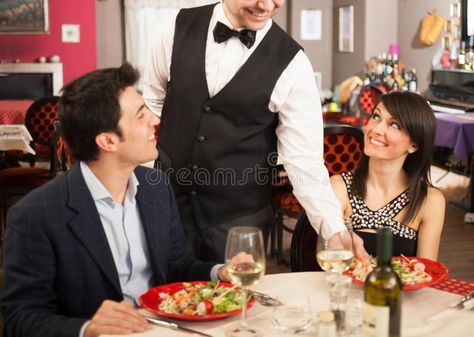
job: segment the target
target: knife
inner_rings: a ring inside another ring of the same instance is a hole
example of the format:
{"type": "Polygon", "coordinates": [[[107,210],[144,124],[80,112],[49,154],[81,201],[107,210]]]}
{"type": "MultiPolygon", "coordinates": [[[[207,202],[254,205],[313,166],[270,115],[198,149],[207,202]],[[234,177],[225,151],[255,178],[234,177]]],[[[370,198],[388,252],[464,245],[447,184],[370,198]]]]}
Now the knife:
{"type": "Polygon", "coordinates": [[[156,319],[150,317],[144,316],[145,319],[150,323],[159,326],[169,328],[176,330],[181,330],[190,333],[201,335],[201,336],[212,337],[211,335],[198,331],[178,325],[178,324],[162,320],[156,319]]]}
{"type": "Polygon", "coordinates": [[[429,316],[430,317],[426,318],[425,323],[433,319],[434,318],[438,318],[438,316],[450,310],[460,310],[464,309],[464,303],[468,301],[473,298],[474,298],[474,291],[471,291],[471,292],[464,296],[455,304],[448,306],[450,307],[445,308],[438,312],[429,316]]]}
{"type": "Polygon", "coordinates": [[[461,298],[459,302],[455,305],[451,307],[458,309],[463,309],[464,307],[464,303],[468,301],[474,297],[474,291],[471,291],[471,292],[461,298]]]}

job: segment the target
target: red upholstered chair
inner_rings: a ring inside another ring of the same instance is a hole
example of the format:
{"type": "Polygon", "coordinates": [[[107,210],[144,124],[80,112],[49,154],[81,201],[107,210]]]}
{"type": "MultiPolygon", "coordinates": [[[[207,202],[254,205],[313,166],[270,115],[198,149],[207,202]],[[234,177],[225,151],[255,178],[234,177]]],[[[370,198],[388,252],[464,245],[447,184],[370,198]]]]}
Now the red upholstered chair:
{"type": "MultiPolygon", "coordinates": [[[[347,125],[329,126],[324,128],[324,160],[330,176],[344,172],[354,170],[358,165],[362,156],[364,135],[359,128],[347,125]]],[[[290,263],[292,271],[316,271],[321,270],[315,259],[316,253],[317,234],[310,222],[304,210],[299,217],[292,235],[291,248],[291,259],[290,263]]]]}
{"type": "Polygon", "coordinates": [[[35,101],[28,110],[25,117],[25,124],[31,135],[34,141],[36,156],[39,158],[45,158],[49,159],[51,156],[51,147],[54,131],[54,121],[58,119],[57,111],[59,103],[59,96],[51,96],[49,97],[44,97],[35,101]]]}
{"type": "Polygon", "coordinates": [[[36,159],[46,159],[49,163],[49,168],[31,167],[12,167],[0,170],[0,186],[2,186],[0,194],[1,210],[4,224],[6,220],[6,214],[8,207],[14,203],[11,199],[16,196],[21,196],[42,185],[56,175],[52,165],[52,143],[54,132],[54,122],[57,118],[57,110],[59,101],[59,97],[53,96],[39,99],[32,104],[28,110],[25,119],[25,124],[33,139],[33,147],[36,152],[36,159]]]}
{"type": "Polygon", "coordinates": [[[282,264],[288,265],[290,264],[283,259],[283,231],[293,232],[292,230],[284,224],[283,219],[284,215],[290,215],[299,214],[303,210],[292,193],[292,187],[284,169],[280,164],[277,168],[277,172],[272,187],[272,203],[275,216],[275,220],[271,229],[270,234],[271,237],[270,244],[271,255],[276,257],[278,264],[282,264]]]}
{"type": "Polygon", "coordinates": [[[54,124],[54,131],[52,145],[52,162],[51,166],[52,174],[55,175],[63,171],[65,171],[71,168],[74,162],[71,154],[63,138],[62,133],[60,122],[59,120],[55,120],[53,126],[54,124]]]}
{"type": "Polygon", "coordinates": [[[378,82],[362,87],[357,98],[360,113],[358,117],[356,116],[344,116],[339,119],[339,122],[350,125],[357,126],[361,127],[366,125],[369,117],[373,110],[380,100],[381,95],[386,94],[389,90],[387,85],[381,82],[378,82]]]}
{"type": "Polygon", "coordinates": [[[380,81],[379,83],[374,83],[364,87],[361,90],[358,99],[360,110],[360,118],[359,125],[362,126],[367,124],[368,118],[371,114],[373,110],[380,100],[381,96],[389,91],[388,86],[380,81]]]}
{"type": "Polygon", "coordinates": [[[362,156],[364,135],[361,129],[357,127],[346,125],[336,125],[332,126],[328,126],[324,128],[324,161],[330,176],[341,173],[345,171],[353,171],[357,166],[362,156]]]}
{"type": "MultiPolygon", "coordinates": [[[[334,174],[338,174],[345,171],[351,171],[355,169],[361,157],[363,149],[363,132],[357,127],[346,125],[333,125],[324,128],[324,161],[330,176],[334,174]]],[[[272,243],[275,239],[276,245],[272,244],[272,253],[276,254],[278,263],[282,263],[287,264],[283,257],[283,230],[293,233],[293,230],[287,227],[283,222],[284,215],[288,215],[294,217],[299,217],[303,209],[293,194],[289,180],[282,184],[273,187],[274,196],[275,224],[272,234],[272,243]]]]}
{"type": "Polygon", "coordinates": [[[316,258],[316,251],[318,235],[312,226],[305,212],[303,210],[297,222],[292,236],[291,247],[290,264],[292,272],[313,271],[321,271],[322,269],[318,264],[316,258]]]}

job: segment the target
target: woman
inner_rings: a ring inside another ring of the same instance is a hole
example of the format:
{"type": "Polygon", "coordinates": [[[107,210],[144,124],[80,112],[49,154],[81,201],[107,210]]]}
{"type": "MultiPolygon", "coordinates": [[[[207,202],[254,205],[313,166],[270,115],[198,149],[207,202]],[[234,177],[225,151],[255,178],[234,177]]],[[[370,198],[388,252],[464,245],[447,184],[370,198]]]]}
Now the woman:
{"type": "Polygon", "coordinates": [[[358,235],[362,238],[369,254],[375,255],[376,229],[382,227],[389,227],[394,234],[394,246],[393,255],[419,256],[437,261],[441,233],[444,222],[445,200],[441,192],[432,186],[429,172],[433,153],[436,123],[433,111],[424,99],[417,94],[405,92],[394,92],[382,96],[380,103],[376,106],[364,131],[364,153],[359,167],[354,173],[347,172],[331,177],[331,184],[342,206],[344,218],[349,219],[358,235]]]}

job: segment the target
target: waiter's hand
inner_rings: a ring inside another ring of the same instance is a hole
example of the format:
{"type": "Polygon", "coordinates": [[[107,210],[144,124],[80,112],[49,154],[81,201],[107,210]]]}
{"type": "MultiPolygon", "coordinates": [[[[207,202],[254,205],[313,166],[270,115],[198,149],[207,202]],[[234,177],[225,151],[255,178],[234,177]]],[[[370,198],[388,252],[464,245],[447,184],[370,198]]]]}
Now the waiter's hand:
{"type": "MultiPolygon", "coordinates": [[[[243,263],[254,263],[254,259],[253,259],[252,255],[248,254],[244,252],[240,252],[240,253],[234,256],[228,263],[232,266],[234,266],[243,263]]],[[[230,282],[230,279],[228,274],[224,265],[219,268],[217,274],[219,280],[223,281],[230,282]]]]}
{"type": "Polygon", "coordinates": [[[343,232],[339,232],[333,235],[329,240],[329,246],[335,248],[340,249],[344,248],[348,250],[353,250],[356,257],[361,260],[367,260],[369,257],[369,255],[365,249],[363,239],[354,232],[350,231],[351,236],[346,236],[344,230],[344,235],[338,235],[343,232]]]}
{"type": "Polygon", "coordinates": [[[142,315],[134,308],[132,304],[127,301],[117,302],[109,300],[105,300],[101,305],[90,321],[84,332],[84,337],[97,337],[104,334],[129,334],[137,332],[142,332],[151,329],[151,328],[142,315]]]}
{"type": "Polygon", "coordinates": [[[355,233],[353,231],[353,237],[354,253],[357,258],[361,260],[367,261],[369,259],[369,255],[365,249],[363,239],[355,233]]]}

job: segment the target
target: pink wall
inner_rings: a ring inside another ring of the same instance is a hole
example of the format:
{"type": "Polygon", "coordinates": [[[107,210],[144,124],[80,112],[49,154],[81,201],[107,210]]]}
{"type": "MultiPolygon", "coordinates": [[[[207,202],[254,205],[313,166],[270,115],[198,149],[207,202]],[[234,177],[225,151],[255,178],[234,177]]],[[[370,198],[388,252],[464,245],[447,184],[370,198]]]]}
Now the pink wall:
{"type": "Polygon", "coordinates": [[[43,56],[59,55],[63,64],[64,84],[83,74],[96,68],[96,37],[95,0],[49,0],[49,16],[50,30],[49,34],[33,35],[0,35],[0,59],[9,62],[19,58],[21,62],[34,62],[38,57],[43,56]],[[80,43],[65,43],[61,42],[61,24],[80,24],[80,43]]]}

